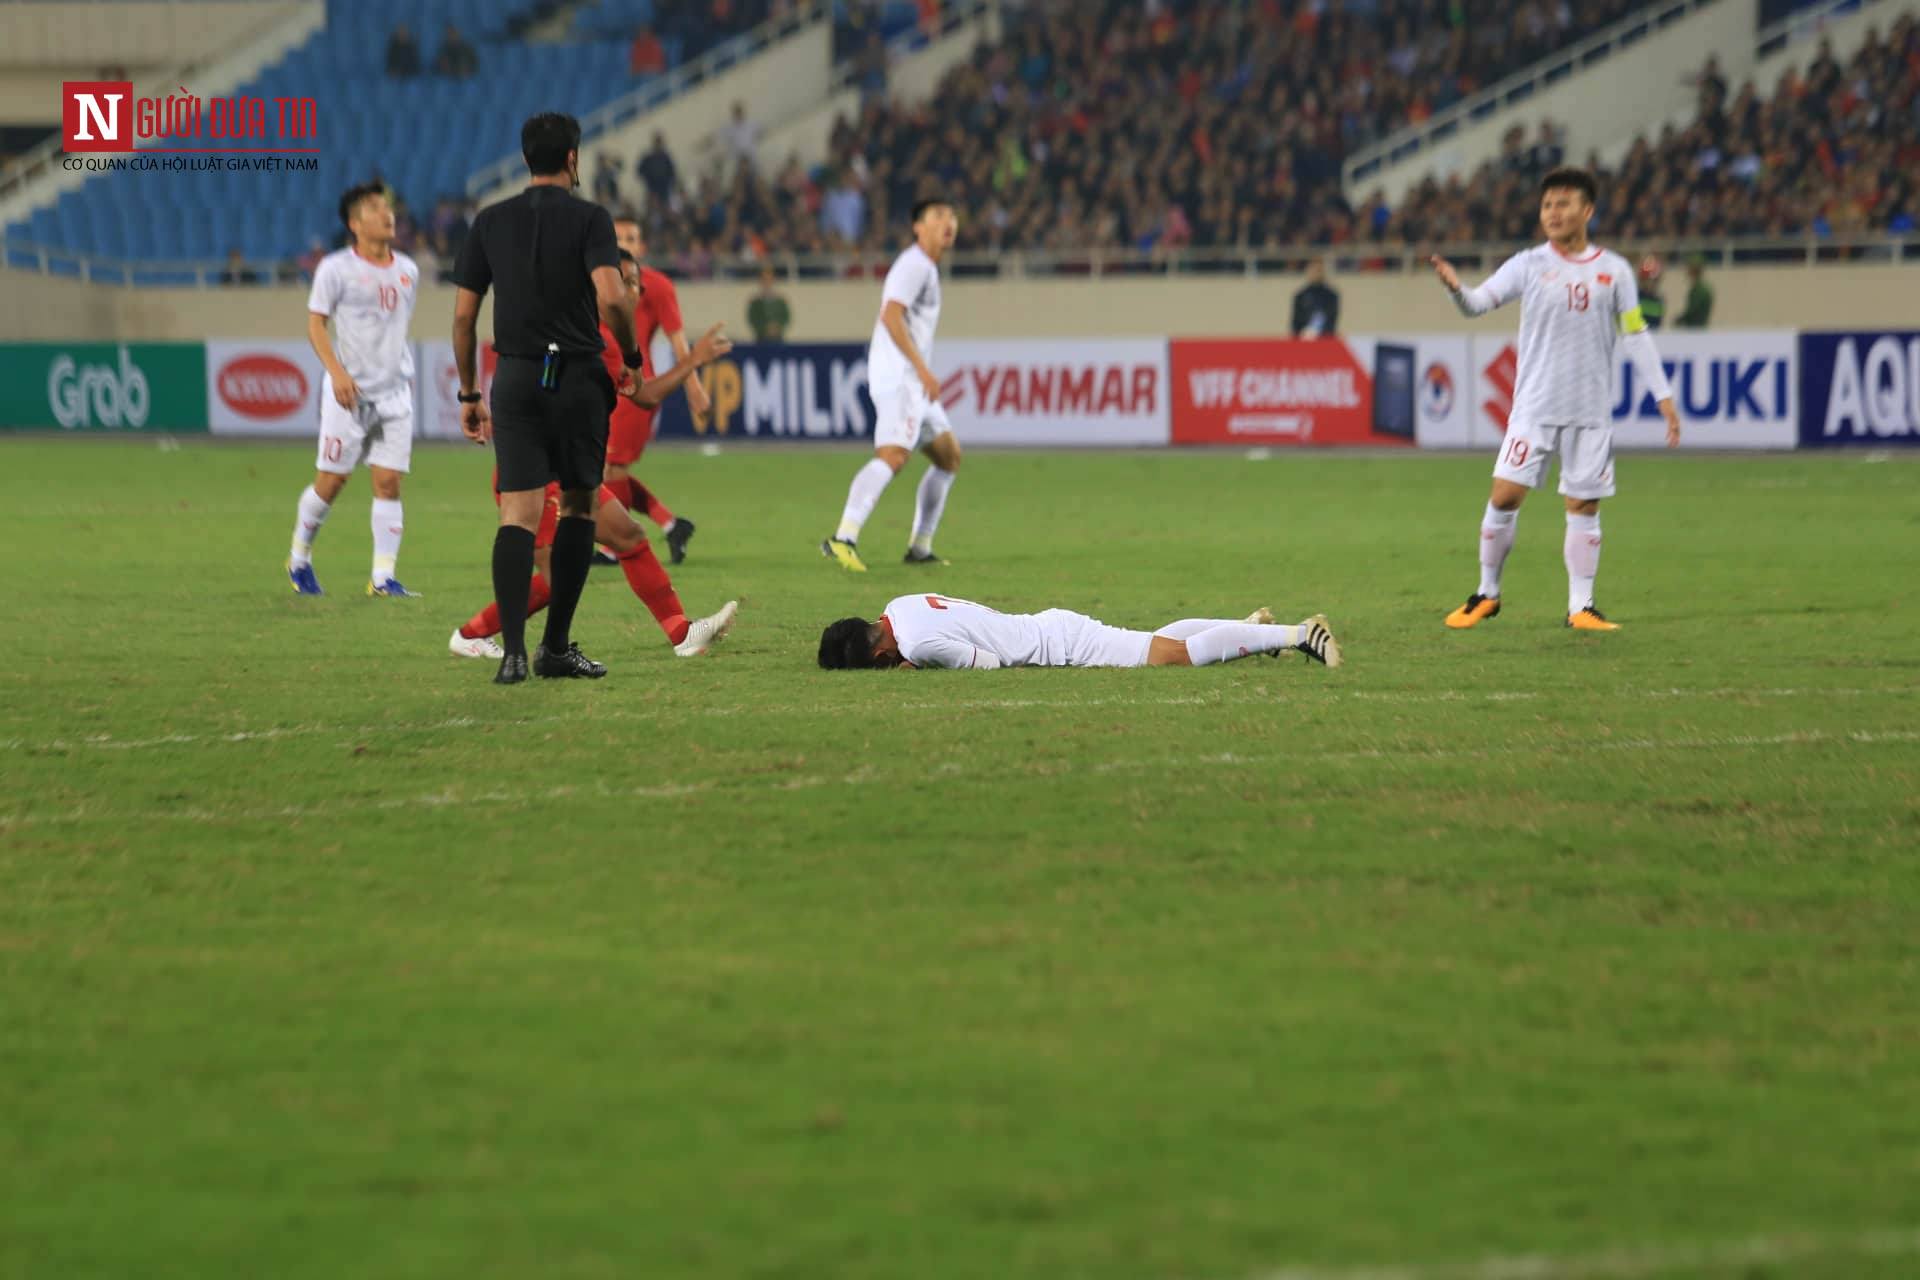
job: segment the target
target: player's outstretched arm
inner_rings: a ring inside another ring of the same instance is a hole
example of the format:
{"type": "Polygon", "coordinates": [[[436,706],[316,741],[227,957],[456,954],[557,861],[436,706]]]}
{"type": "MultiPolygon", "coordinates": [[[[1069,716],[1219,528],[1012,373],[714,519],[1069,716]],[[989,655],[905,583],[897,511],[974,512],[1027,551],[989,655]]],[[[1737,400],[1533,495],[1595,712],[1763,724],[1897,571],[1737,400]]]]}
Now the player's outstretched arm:
{"type": "MultiPolygon", "coordinates": [[[[685,385],[689,406],[696,415],[704,415],[710,410],[710,401],[698,372],[699,365],[708,361],[700,361],[695,363],[695,371],[685,385]]],[[[693,354],[684,329],[673,329],[668,336],[677,364],[687,362],[693,354]]],[[[707,333],[711,334],[715,331],[710,329],[707,333]]]]}
{"type": "Polygon", "coordinates": [[[642,409],[655,409],[684,384],[689,385],[699,369],[732,349],[732,343],[724,332],[725,325],[721,323],[713,326],[679,359],[673,368],[666,373],[637,385],[629,384],[621,388],[621,394],[642,409]]]}
{"type": "Polygon", "coordinates": [[[1430,257],[1430,265],[1462,314],[1472,317],[1482,315],[1519,297],[1524,281],[1524,266],[1521,254],[1510,258],[1481,286],[1463,286],[1454,265],[1439,255],[1430,257]]]}

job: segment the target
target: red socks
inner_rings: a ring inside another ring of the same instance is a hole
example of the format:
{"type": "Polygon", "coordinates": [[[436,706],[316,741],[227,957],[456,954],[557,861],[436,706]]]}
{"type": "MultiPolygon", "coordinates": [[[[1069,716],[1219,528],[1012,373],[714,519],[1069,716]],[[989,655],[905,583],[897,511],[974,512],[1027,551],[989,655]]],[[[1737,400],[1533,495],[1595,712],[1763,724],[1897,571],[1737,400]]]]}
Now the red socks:
{"type": "Polygon", "coordinates": [[[631,482],[635,498],[643,505],[645,513],[650,520],[663,529],[674,522],[674,515],[647,487],[636,479],[631,482]]]}
{"type": "Polygon", "coordinates": [[[659,563],[649,544],[643,540],[636,549],[621,556],[620,565],[632,589],[654,616],[671,643],[677,645],[683,642],[688,634],[689,622],[666,571],[659,563]]]}
{"type": "MultiPolygon", "coordinates": [[[[501,622],[497,603],[491,603],[459,628],[459,634],[466,638],[482,638],[497,635],[501,630],[501,622]]],[[[530,581],[527,613],[530,616],[545,608],[550,598],[550,588],[543,576],[536,572],[530,581]]]]}
{"type": "Polygon", "coordinates": [[[615,483],[608,485],[632,514],[644,513],[648,519],[663,528],[674,521],[675,516],[643,483],[630,474],[623,474],[615,483]]]}

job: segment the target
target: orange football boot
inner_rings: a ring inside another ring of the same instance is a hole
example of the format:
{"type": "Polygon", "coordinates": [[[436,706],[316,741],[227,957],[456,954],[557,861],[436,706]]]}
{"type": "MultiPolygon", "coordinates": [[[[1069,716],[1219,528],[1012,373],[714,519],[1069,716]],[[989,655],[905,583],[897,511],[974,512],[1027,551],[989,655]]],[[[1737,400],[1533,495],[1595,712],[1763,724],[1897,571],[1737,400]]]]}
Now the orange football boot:
{"type": "Polygon", "coordinates": [[[1446,616],[1445,625],[1452,629],[1467,629],[1498,615],[1501,608],[1500,597],[1488,597],[1476,593],[1469,596],[1466,602],[1446,616]]]}

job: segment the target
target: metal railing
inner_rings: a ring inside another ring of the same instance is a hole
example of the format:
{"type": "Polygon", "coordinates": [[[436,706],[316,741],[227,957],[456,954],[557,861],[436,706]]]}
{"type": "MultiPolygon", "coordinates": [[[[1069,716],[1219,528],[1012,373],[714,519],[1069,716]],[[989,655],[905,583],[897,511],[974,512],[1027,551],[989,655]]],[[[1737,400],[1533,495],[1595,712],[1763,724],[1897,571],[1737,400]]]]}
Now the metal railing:
{"type": "MultiPolygon", "coordinates": [[[[242,3],[271,12],[248,26],[244,33],[224,46],[203,56],[153,75],[141,77],[136,89],[155,85],[172,86],[192,77],[210,65],[242,54],[274,36],[290,16],[277,5],[262,4],[259,0],[231,0],[238,8],[242,3]]],[[[64,153],[64,139],[58,132],[20,156],[0,171],[0,202],[6,201],[29,183],[55,171],[56,163],[64,153]]]]}
{"type": "Polygon", "coordinates": [[[1438,112],[1419,124],[1409,125],[1356,151],[1343,162],[1344,188],[1351,192],[1357,183],[1436,144],[1501,109],[1526,100],[1547,86],[1585,69],[1718,0],[1663,0],[1623,19],[1600,32],[1538,60],[1526,68],[1438,112]]]}
{"type": "Polygon", "coordinates": [[[1880,0],[1822,0],[1816,3],[1805,6],[1761,28],[1756,38],[1756,57],[1762,59],[1780,51],[1800,39],[1821,33],[1831,20],[1876,4],[1880,0]]]}
{"type": "MultiPolygon", "coordinates": [[[[1128,279],[1197,276],[1267,278],[1295,276],[1316,259],[1340,274],[1411,275],[1427,271],[1429,255],[1439,253],[1467,272],[1487,272],[1524,244],[1481,242],[1433,245],[1309,245],[1145,251],[1129,249],[966,251],[948,254],[941,267],[948,279],[1128,279]]],[[[1769,265],[1811,268],[1823,265],[1920,263],[1920,232],[1879,232],[1806,237],[1649,238],[1616,245],[1635,259],[1648,252],[1662,256],[1670,268],[1695,257],[1712,267],[1769,265]]],[[[240,280],[225,279],[236,267],[225,260],[131,261],[87,255],[0,236],[0,263],[9,268],[121,287],[259,287],[299,283],[305,277],[290,261],[237,263],[240,280]]],[[[765,262],[738,259],[716,260],[708,271],[685,273],[669,258],[660,265],[681,279],[752,280],[767,265],[787,281],[881,278],[894,252],[849,252],[814,255],[776,254],[765,262]]]]}
{"type": "MultiPolygon", "coordinates": [[[[600,107],[580,120],[583,145],[723,73],[781,41],[831,19],[831,4],[821,0],[812,0],[788,14],[770,20],[703,53],[700,57],[653,78],[633,91],[600,107]]],[[[523,158],[516,152],[500,158],[474,171],[466,180],[465,192],[475,198],[516,179],[524,168],[523,158]]]]}

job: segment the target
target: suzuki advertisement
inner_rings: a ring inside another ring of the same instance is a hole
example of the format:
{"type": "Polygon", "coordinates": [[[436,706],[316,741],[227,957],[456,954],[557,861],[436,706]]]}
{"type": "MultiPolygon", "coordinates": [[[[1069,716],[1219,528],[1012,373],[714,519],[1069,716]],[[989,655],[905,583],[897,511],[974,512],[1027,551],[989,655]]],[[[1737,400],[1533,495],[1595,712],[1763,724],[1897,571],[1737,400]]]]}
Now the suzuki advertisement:
{"type": "MultiPolygon", "coordinates": [[[[1701,333],[1665,331],[1654,336],[1682,420],[1684,449],[1788,449],[1796,438],[1796,335],[1788,330],[1701,333]]],[[[1517,351],[1510,337],[1474,337],[1473,443],[1491,448],[1505,432],[1517,389],[1517,351]]],[[[1665,431],[1657,404],[1623,351],[1618,351],[1608,410],[1617,449],[1655,449],[1664,447],[1665,431]]]]}

